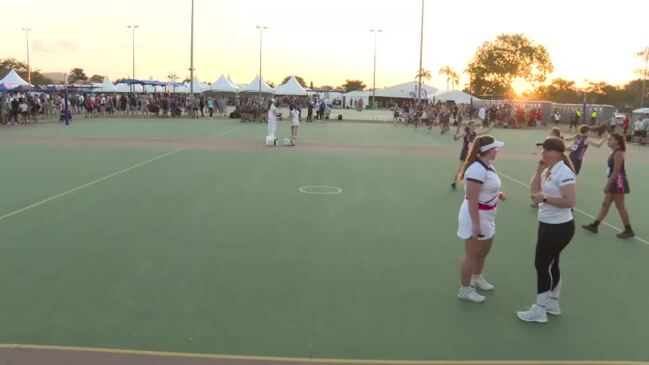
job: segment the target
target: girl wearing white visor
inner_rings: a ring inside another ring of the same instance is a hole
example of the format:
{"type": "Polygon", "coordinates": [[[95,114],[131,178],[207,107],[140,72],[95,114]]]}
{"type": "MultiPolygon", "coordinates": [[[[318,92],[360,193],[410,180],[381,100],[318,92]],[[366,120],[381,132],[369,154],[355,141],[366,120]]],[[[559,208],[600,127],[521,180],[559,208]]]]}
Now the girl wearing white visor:
{"type": "Polygon", "coordinates": [[[486,135],[477,137],[474,141],[459,178],[465,181],[465,191],[466,195],[459,212],[458,222],[459,226],[457,234],[461,239],[465,240],[465,256],[461,266],[461,287],[458,294],[458,298],[474,302],[483,302],[485,297],[476,292],[475,288],[488,291],[495,288],[482,275],[485,260],[491,248],[496,231],[495,221],[498,201],[506,201],[506,196],[501,191],[501,181],[492,163],[496,158],[499,148],[504,146],[503,142],[497,141],[494,137],[486,135]]]}

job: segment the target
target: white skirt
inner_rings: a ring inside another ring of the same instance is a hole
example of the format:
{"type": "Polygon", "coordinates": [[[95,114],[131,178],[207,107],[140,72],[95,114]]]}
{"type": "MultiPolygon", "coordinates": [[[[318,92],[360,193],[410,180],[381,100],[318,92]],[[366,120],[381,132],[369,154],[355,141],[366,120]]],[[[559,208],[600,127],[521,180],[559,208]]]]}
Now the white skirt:
{"type": "MultiPolygon", "coordinates": [[[[478,237],[478,240],[487,240],[491,239],[495,236],[496,230],[495,218],[497,209],[495,208],[492,210],[479,210],[480,228],[481,232],[480,233],[482,237],[478,237]]],[[[458,218],[458,229],[457,233],[458,237],[464,240],[470,239],[472,236],[472,228],[473,224],[468,205],[468,200],[465,199],[460,208],[458,218]]]]}
{"type": "Polygon", "coordinates": [[[300,125],[300,121],[298,120],[296,121],[291,121],[291,126],[298,126],[300,125]]]}

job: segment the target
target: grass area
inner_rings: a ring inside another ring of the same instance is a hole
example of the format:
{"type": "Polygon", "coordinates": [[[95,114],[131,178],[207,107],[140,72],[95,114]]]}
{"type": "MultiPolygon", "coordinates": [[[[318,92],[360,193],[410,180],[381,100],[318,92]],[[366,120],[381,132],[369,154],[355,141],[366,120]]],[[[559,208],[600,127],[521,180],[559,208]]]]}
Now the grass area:
{"type": "MultiPolygon", "coordinates": [[[[372,359],[497,360],[647,360],[649,294],[647,294],[649,247],[639,241],[617,241],[613,230],[603,227],[598,237],[578,231],[562,259],[564,278],[563,316],[542,327],[519,322],[514,312],[532,303],[536,291],[533,258],[537,218],[528,205],[528,190],[511,180],[502,178],[510,200],[499,209],[497,240],[485,273],[498,287],[483,306],[460,302],[454,297],[458,286],[457,267],[464,248],[455,234],[462,192],[450,192],[449,179],[457,166],[458,144],[449,137],[383,124],[303,123],[298,148],[196,150],[185,144],[182,150],[7,218],[0,218],[0,342],[250,355],[372,359]],[[321,196],[299,193],[299,186],[330,185],[344,189],[340,195],[321,196]],[[348,152],[307,149],[314,144],[338,146],[362,144],[382,150],[348,152]],[[407,154],[390,153],[397,146],[418,148],[407,154]]],[[[173,146],[133,147],[117,139],[229,142],[263,141],[266,126],[221,120],[113,120],[80,121],[67,128],[54,124],[0,131],[1,216],[178,149],[173,146]],[[116,139],[113,145],[92,144],[82,138],[116,139]]],[[[500,172],[526,183],[538,157],[534,143],[542,139],[545,131],[493,131],[507,143],[496,164],[500,172]]],[[[642,216],[648,215],[644,197],[649,195],[647,148],[632,147],[627,165],[632,188],[628,206],[640,238],[649,238],[642,216]]],[[[601,201],[607,151],[590,148],[578,184],[579,208],[594,215],[601,201]]],[[[615,210],[608,221],[620,227],[615,210]]],[[[577,213],[578,225],[590,220],[577,213]]],[[[288,125],[282,124],[281,134],[288,135],[288,125]]]]}

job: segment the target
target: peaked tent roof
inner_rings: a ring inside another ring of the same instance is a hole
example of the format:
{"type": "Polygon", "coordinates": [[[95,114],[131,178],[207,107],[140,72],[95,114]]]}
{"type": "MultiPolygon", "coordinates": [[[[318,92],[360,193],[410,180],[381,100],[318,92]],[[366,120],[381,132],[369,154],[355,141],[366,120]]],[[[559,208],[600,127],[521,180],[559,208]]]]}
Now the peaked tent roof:
{"type": "Polygon", "coordinates": [[[211,86],[210,90],[214,92],[227,93],[234,93],[238,92],[239,88],[223,75],[221,75],[218,80],[214,82],[211,86]]]}
{"type": "Polygon", "coordinates": [[[469,104],[473,101],[478,101],[481,100],[469,94],[459,90],[448,90],[450,91],[443,92],[439,94],[435,95],[435,100],[444,101],[452,101],[458,104],[469,104]]]}
{"type": "Polygon", "coordinates": [[[194,78],[191,84],[188,82],[183,84],[187,89],[189,93],[190,89],[191,91],[190,86],[193,85],[193,92],[196,93],[201,93],[204,91],[206,91],[206,87],[200,82],[197,76],[194,76],[194,78]]]}
{"type": "Polygon", "coordinates": [[[112,93],[117,92],[117,87],[112,83],[110,79],[106,76],[101,84],[98,85],[99,87],[98,91],[103,92],[107,92],[112,93]]]}
{"type": "Polygon", "coordinates": [[[295,76],[291,76],[285,84],[280,86],[275,89],[275,94],[285,96],[307,96],[307,91],[300,85],[295,76]]]}
{"type": "MultiPolygon", "coordinates": [[[[376,91],[376,96],[379,97],[395,98],[410,99],[414,99],[417,97],[418,85],[418,81],[412,81],[376,91]]],[[[422,98],[432,100],[438,90],[435,88],[424,83],[422,83],[422,98]]]]}
{"type": "Polygon", "coordinates": [[[24,85],[28,85],[28,83],[19,76],[13,68],[1,81],[0,79],[0,84],[4,84],[7,86],[14,87],[24,85]]]}
{"type": "Polygon", "coordinates": [[[252,81],[247,85],[241,87],[240,92],[246,93],[250,93],[259,92],[259,83],[261,79],[261,94],[274,94],[276,89],[271,88],[263,79],[258,76],[252,81]]]}

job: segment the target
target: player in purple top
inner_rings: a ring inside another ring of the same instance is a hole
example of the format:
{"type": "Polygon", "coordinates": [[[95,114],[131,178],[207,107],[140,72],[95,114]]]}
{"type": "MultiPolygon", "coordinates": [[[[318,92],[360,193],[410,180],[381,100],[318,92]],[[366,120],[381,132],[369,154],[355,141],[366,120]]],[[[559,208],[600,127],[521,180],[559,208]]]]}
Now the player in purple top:
{"type": "Polygon", "coordinates": [[[583,125],[579,127],[579,134],[571,137],[566,137],[564,141],[571,141],[573,142],[571,147],[569,157],[573,164],[575,168],[575,173],[579,174],[585,154],[589,145],[599,148],[608,140],[607,136],[596,142],[588,138],[588,134],[591,128],[587,125],[583,125]]]}
{"type": "Polygon", "coordinates": [[[631,226],[629,214],[625,205],[625,195],[630,193],[630,189],[627,175],[625,167],[625,158],[626,146],[624,136],[613,132],[608,139],[608,146],[613,150],[607,161],[608,172],[607,175],[607,182],[604,188],[605,197],[599,214],[593,223],[582,226],[584,229],[593,233],[598,233],[598,226],[604,219],[608,213],[610,207],[614,202],[624,226],[624,231],[618,234],[617,237],[623,239],[634,238],[635,234],[631,226]]]}
{"type": "Polygon", "coordinates": [[[476,132],[474,122],[470,121],[467,125],[462,132],[460,132],[461,124],[462,123],[458,123],[458,127],[455,134],[453,138],[455,142],[456,141],[462,138],[462,147],[460,155],[460,161],[458,169],[455,175],[454,174],[454,179],[451,185],[452,189],[456,191],[456,184],[458,180],[459,173],[460,173],[463,167],[469,151],[474,140],[479,136],[485,135],[489,133],[493,128],[493,124],[490,125],[488,129],[480,133],[476,132]]]}

